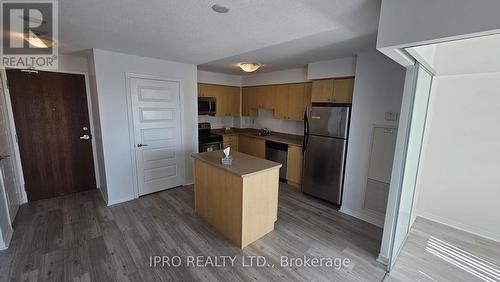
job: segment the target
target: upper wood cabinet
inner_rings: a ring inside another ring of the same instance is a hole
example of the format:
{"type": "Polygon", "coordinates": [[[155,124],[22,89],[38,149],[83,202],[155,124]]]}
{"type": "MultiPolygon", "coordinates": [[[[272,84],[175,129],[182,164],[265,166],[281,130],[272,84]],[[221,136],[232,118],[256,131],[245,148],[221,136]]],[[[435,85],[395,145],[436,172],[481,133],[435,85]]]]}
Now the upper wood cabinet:
{"type": "Polygon", "coordinates": [[[272,109],[273,105],[274,98],[275,92],[275,87],[273,86],[254,86],[250,87],[246,87],[243,89],[246,89],[246,93],[251,93],[248,95],[251,95],[255,97],[255,104],[252,104],[252,108],[253,107],[257,109],[272,109]]]}
{"type": "Polygon", "coordinates": [[[288,99],[289,101],[289,90],[290,88],[288,84],[283,84],[285,85],[277,85],[273,87],[275,87],[274,100],[274,112],[273,116],[278,119],[287,119],[288,117],[289,105],[288,99]]]}
{"type": "Polygon", "coordinates": [[[345,78],[341,79],[334,79],[316,80],[312,82],[312,102],[342,103],[352,103],[353,90],[354,82],[354,78],[345,78]]]}
{"type": "Polygon", "coordinates": [[[314,80],[312,83],[312,99],[311,97],[312,102],[331,102],[333,98],[334,83],[334,79],[327,79],[323,80],[314,80]]]}
{"type": "Polygon", "coordinates": [[[257,108],[257,101],[254,89],[249,87],[245,87],[243,88],[242,89],[242,115],[245,116],[249,116],[254,117],[258,115],[257,108]]]}
{"type": "Polygon", "coordinates": [[[257,116],[257,109],[270,109],[274,111],[274,117],[278,119],[303,120],[304,112],[306,108],[311,102],[311,83],[295,83],[293,84],[287,84],[260,86],[244,87],[242,93],[243,93],[242,104],[242,114],[245,116],[257,116]]]}
{"type": "Polygon", "coordinates": [[[288,107],[288,112],[287,119],[299,121],[303,120],[306,108],[311,104],[311,83],[302,83],[298,84],[289,84],[288,107]]]}
{"type": "Polygon", "coordinates": [[[216,116],[240,116],[240,88],[238,87],[218,85],[198,83],[198,97],[216,97],[216,116]]]}
{"type": "Polygon", "coordinates": [[[333,102],[336,103],[352,103],[353,95],[354,82],[354,78],[346,78],[344,79],[335,79],[334,81],[333,102]]]}
{"type": "Polygon", "coordinates": [[[218,90],[220,86],[217,85],[207,84],[198,83],[198,97],[215,97],[217,92],[221,91],[219,90],[218,90]]]}

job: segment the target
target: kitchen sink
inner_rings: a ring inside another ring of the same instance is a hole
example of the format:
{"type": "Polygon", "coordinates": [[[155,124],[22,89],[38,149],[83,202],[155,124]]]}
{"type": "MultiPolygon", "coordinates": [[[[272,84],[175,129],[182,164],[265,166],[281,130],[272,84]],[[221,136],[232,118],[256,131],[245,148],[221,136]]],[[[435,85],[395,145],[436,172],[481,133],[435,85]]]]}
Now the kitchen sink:
{"type": "Polygon", "coordinates": [[[258,136],[270,136],[271,134],[272,133],[268,133],[258,132],[259,133],[255,133],[251,135],[258,136]]]}

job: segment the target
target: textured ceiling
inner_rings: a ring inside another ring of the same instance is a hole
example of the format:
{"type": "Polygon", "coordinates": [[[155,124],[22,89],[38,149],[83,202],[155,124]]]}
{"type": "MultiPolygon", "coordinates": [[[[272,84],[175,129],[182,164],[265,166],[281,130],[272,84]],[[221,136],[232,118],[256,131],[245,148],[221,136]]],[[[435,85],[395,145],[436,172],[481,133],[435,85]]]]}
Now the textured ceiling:
{"type": "Polygon", "coordinates": [[[148,1],[126,0],[59,0],[59,10],[60,47],[62,53],[70,53],[92,48],[96,48],[199,65],[201,69],[233,73],[240,73],[233,65],[240,61],[249,60],[266,64],[262,71],[267,71],[300,66],[310,62],[354,54],[361,49],[374,48],[381,0],[232,0],[209,1],[197,0],[152,0],[148,1]],[[226,14],[217,14],[209,8],[216,3],[222,4],[232,9],[226,14]]]}

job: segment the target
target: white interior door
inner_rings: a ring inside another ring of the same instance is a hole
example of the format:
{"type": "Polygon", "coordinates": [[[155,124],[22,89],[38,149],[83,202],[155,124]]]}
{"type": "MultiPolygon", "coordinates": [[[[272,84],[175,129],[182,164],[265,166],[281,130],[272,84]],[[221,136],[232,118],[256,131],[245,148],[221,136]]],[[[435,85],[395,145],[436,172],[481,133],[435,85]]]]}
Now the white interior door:
{"type": "Polygon", "coordinates": [[[19,186],[14,172],[13,149],[11,145],[11,140],[9,130],[9,123],[8,123],[6,107],[2,88],[0,91],[0,161],[0,187],[3,186],[8,211],[9,211],[11,224],[14,219],[20,204],[19,186]]]}
{"type": "Polygon", "coordinates": [[[139,195],[143,195],[185,184],[185,158],[182,146],[181,133],[180,82],[138,78],[130,78],[131,102],[133,118],[137,176],[139,195]]]}

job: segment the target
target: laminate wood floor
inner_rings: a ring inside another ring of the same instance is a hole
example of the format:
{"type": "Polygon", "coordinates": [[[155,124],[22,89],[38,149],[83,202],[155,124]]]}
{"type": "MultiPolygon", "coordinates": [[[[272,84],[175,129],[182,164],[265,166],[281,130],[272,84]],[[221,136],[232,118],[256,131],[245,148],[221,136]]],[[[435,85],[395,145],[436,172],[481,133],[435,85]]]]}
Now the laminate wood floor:
{"type": "Polygon", "coordinates": [[[385,268],[375,261],[379,251],[382,229],[338,212],[334,209],[289,188],[284,184],[280,186],[278,219],[274,231],[242,250],[232,245],[194,212],[193,187],[189,186],[173,189],[150,195],[125,203],[107,207],[97,190],[26,204],[21,207],[14,223],[15,232],[9,249],[0,253],[0,281],[170,281],[174,280],[195,281],[381,281],[385,274],[385,268]],[[324,257],[350,259],[350,263],[338,270],[333,267],[280,267],[281,256],[296,257],[324,257]],[[194,267],[186,265],[187,256],[199,256],[206,261],[214,256],[236,256],[234,267],[228,262],[225,267],[194,267]],[[150,256],[180,256],[183,264],[179,267],[150,267],[150,256]],[[243,259],[249,264],[251,256],[262,256],[266,261],[266,267],[247,267],[243,265],[243,259]]]}
{"type": "Polygon", "coordinates": [[[431,221],[421,218],[417,218],[404,245],[400,255],[393,269],[384,280],[389,281],[449,281],[458,282],[487,281],[491,282],[500,281],[500,243],[490,240],[431,221]]]}

